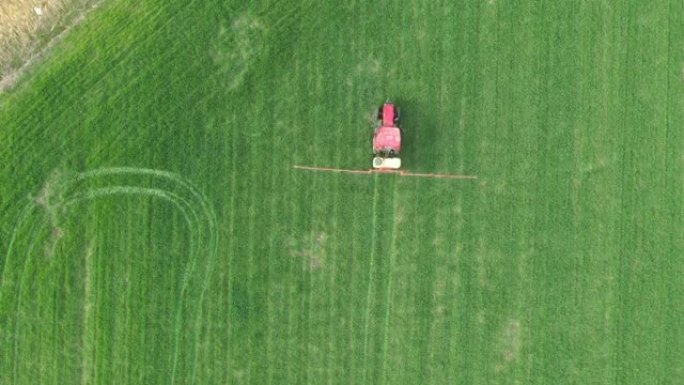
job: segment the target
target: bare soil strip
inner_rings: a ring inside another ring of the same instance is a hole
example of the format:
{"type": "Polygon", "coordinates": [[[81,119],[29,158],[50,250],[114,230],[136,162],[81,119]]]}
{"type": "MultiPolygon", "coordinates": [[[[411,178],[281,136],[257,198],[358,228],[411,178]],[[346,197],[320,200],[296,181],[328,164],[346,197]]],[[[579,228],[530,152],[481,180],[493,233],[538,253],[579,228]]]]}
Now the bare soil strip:
{"type": "Polygon", "coordinates": [[[25,71],[34,63],[39,60],[76,25],[82,21],[87,13],[96,8],[103,0],[1,0],[0,5],[0,93],[11,88],[25,71]]]}

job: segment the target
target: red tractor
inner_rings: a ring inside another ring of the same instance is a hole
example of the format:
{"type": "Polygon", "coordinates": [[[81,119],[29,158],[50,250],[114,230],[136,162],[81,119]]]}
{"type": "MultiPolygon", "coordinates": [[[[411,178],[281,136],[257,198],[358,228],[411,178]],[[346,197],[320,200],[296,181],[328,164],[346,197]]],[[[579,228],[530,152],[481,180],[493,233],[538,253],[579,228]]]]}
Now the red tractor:
{"type": "Polygon", "coordinates": [[[402,145],[402,131],[399,126],[400,120],[399,108],[394,104],[388,101],[377,109],[377,121],[374,132],[373,139],[373,161],[371,169],[361,169],[297,165],[293,165],[293,168],[303,170],[355,174],[367,174],[379,173],[410,177],[415,177],[449,179],[479,179],[474,175],[466,175],[408,172],[401,169],[401,160],[399,157],[402,145]]]}
{"type": "Polygon", "coordinates": [[[401,140],[402,132],[399,126],[400,116],[399,108],[392,103],[387,102],[378,108],[377,114],[378,124],[375,130],[373,140],[373,168],[378,169],[399,169],[401,166],[401,160],[398,156],[401,150],[401,140]]]}

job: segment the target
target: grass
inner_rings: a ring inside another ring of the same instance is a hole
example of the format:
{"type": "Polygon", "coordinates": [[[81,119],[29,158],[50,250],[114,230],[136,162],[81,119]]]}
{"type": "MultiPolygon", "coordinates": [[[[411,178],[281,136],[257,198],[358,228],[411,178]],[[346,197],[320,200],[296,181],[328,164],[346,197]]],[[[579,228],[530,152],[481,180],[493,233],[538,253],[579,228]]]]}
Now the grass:
{"type": "Polygon", "coordinates": [[[411,384],[606,383],[635,384],[684,384],[683,284],[684,88],[684,10],[681,2],[472,2],[393,2],[332,4],[265,2],[254,4],[146,0],[134,3],[108,1],[69,34],[41,64],[0,101],[0,383],[105,383],[411,384]],[[364,168],[370,164],[368,112],[390,95],[402,108],[406,140],[403,162],[411,171],[477,174],[477,182],[313,173],[291,170],[293,164],[364,168]]]}

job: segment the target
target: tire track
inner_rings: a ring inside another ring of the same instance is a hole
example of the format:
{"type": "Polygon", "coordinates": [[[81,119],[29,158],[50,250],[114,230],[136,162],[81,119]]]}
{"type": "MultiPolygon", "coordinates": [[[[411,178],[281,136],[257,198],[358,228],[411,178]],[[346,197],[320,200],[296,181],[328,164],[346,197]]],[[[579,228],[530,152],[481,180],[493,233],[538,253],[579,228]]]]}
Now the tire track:
{"type": "MultiPolygon", "coordinates": [[[[233,293],[232,285],[233,283],[232,275],[233,271],[233,257],[236,253],[236,243],[234,240],[233,232],[235,231],[237,199],[236,189],[237,177],[237,166],[238,162],[237,149],[238,146],[236,137],[231,137],[231,163],[230,167],[231,173],[231,192],[230,201],[229,224],[228,228],[231,236],[228,241],[227,249],[229,252],[227,278],[226,287],[228,288],[227,297],[227,310],[232,309],[233,303],[232,297],[233,293]]],[[[226,346],[226,362],[230,363],[232,358],[230,346],[226,346]]],[[[227,337],[228,341],[232,341],[232,323],[227,326],[227,337]]],[[[229,123],[232,125],[236,123],[234,114],[230,119],[229,123]]],[[[224,381],[228,381],[224,377],[224,381]]]]}
{"type": "MultiPolygon", "coordinates": [[[[357,251],[356,234],[352,234],[350,249],[351,261],[349,268],[351,272],[350,276],[348,297],[349,299],[349,309],[348,334],[349,336],[348,351],[354,353],[347,358],[349,369],[347,373],[348,378],[354,378],[354,372],[356,360],[354,356],[356,347],[355,342],[355,336],[354,332],[356,331],[354,317],[357,309],[354,305],[354,299],[356,295],[354,288],[357,286],[357,278],[358,274],[355,274],[357,267],[355,263],[358,260],[356,255],[357,251]]],[[[348,227],[352,229],[357,229],[357,209],[351,209],[351,219],[348,227]]]]}
{"type": "Polygon", "coordinates": [[[362,384],[366,384],[368,368],[369,364],[367,360],[368,358],[368,338],[370,323],[370,316],[373,287],[373,279],[376,239],[377,225],[376,223],[377,213],[378,187],[377,176],[374,180],[374,190],[371,213],[372,217],[371,250],[370,255],[368,279],[368,287],[366,299],[364,326],[363,364],[364,363],[363,369],[362,384]]]}
{"type": "MultiPolygon", "coordinates": [[[[47,202],[41,223],[30,227],[31,234],[24,261],[23,268],[19,270],[19,282],[15,312],[16,316],[14,328],[14,362],[13,377],[15,383],[18,375],[18,356],[20,340],[20,327],[19,316],[23,302],[22,291],[29,277],[29,266],[33,258],[33,250],[39,241],[40,235],[49,221],[54,226],[55,222],[53,208],[61,208],[60,215],[66,215],[69,209],[79,204],[102,198],[121,196],[147,196],[169,203],[183,215],[189,234],[189,254],[183,274],[181,289],[176,306],[174,330],[174,345],[172,357],[171,384],[176,383],[176,374],[179,363],[182,328],[189,315],[184,316],[184,305],[200,259],[203,255],[206,260],[206,267],[204,271],[197,274],[199,293],[192,332],[195,346],[193,351],[191,380],[194,381],[199,351],[198,346],[203,314],[204,297],[214,268],[218,238],[215,213],[207,200],[190,182],[176,174],[159,170],[129,167],[113,167],[80,173],[70,178],[62,176],[60,187],[65,196],[59,196],[57,202],[47,202]],[[107,182],[117,176],[137,177],[146,176],[176,184],[176,192],[161,188],[113,184],[105,187],[89,188],[78,191],[78,186],[83,182],[105,178],[107,182]]],[[[11,233],[10,240],[5,258],[6,263],[0,276],[0,298],[13,291],[7,282],[10,268],[18,237],[38,207],[33,197],[22,211],[11,233]]]]}
{"type": "MultiPolygon", "coordinates": [[[[14,314],[17,316],[14,327],[14,336],[13,353],[16,358],[19,354],[19,326],[22,324],[19,322],[22,300],[22,296],[25,280],[23,274],[20,278],[17,294],[17,301],[14,314]]],[[[28,245],[25,255],[25,262],[22,270],[27,270],[29,265],[29,258],[33,253],[34,248],[37,243],[41,232],[47,222],[47,218],[44,217],[40,225],[31,229],[31,235],[29,238],[31,240],[28,245]]],[[[15,360],[13,367],[13,383],[18,383],[18,360],[15,360]]],[[[34,204],[32,208],[36,208],[34,204]]]]}
{"type": "MultiPolygon", "coordinates": [[[[175,174],[164,171],[150,169],[122,167],[124,168],[116,168],[97,170],[87,176],[98,175],[132,174],[151,175],[168,179],[177,183],[188,190],[200,203],[204,217],[208,221],[209,243],[209,259],[205,273],[198,303],[198,309],[195,321],[194,355],[191,376],[191,384],[195,381],[200,338],[199,336],[202,317],[202,307],[205,293],[210,281],[209,277],[214,269],[215,257],[217,253],[217,231],[215,213],[210,207],[205,197],[198,192],[192,185],[175,174]]],[[[171,384],[174,384],[178,361],[182,320],[181,316],[183,304],[179,301],[176,319],[176,339],[174,353],[171,384]]],[[[190,276],[195,269],[198,255],[202,252],[198,243],[189,247],[196,252],[189,270],[187,267],[184,275],[180,298],[182,299],[188,288],[190,276]]],[[[200,218],[188,202],[179,197],[177,198],[187,205],[200,224],[200,218]]],[[[200,243],[204,238],[199,226],[200,231],[198,237],[200,243]]],[[[156,191],[148,191],[152,194],[159,194],[161,190],[156,191]]],[[[163,193],[157,197],[165,198],[163,193]]]]}
{"type": "Polygon", "coordinates": [[[397,236],[398,226],[400,219],[397,215],[398,210],[397,195],[397,182],[395,179],[392,197],[392,202],[394,217],[391,233],[390,244],[389,262],[387,270],[388,270],[388,280],[386,292],[386,308],[384,320],[383,356],[382,361],[381,377],[380,384],[383,384],[387,382],[387,361],[389,341],[389,337],[391,306],[392,280],[392,271],[397,252],[397,236]]]}

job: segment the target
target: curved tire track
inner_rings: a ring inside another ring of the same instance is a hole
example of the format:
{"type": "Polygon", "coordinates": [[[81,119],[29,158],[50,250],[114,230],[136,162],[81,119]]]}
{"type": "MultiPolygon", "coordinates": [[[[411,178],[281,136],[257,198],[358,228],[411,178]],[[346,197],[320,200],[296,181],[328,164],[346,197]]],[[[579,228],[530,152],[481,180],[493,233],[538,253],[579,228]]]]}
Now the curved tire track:
{"type": "MultiPolygon", "coordinates": [[[[76,190],[65,193],[55,204],[64,210],[64,215],[68,215],[69,208],[93,200],[119,196],[148,196],[167,202],[180,212],[184,219],[189,231],[189,247],[190,253],[184,269],[181,289],[176,305],[174,325],[174,347],[172,359],[171,384],[176,383],[177,369],[179,364],[182,333],[184,321],[190,318],[194,312],[194,327],[192,339],[195,345],[191,365],[192,371],[191,378],[194,383],[199,351],[200,327],[203,316],[203,305],[205,293],[210,283],[216,257],[218,236],[215,213],[205,196],[201,194],[191,182],[174,173],[152,169],[128,167],[115,167],[98,169],[77,174],[65,180],[61,180],[67,188],[76,190]],[[111,183],[116,177],[148,177],[153,178],[146,183],[171,182],[175,188],[170,189],[111,183]],[[184,316],[189,288],[193,279],[197,281],[200,289],[196,307],[184,316]],[[82,183],[92,181],[105,182],[105,187],[89,188],[78,187],[82,183]],[[194,278],[200,258],[205,258],[206,268],[194,278]]],[[[16,293],[17,297],[15,308],[14,329],[14,363],[13,374],[15,381],[18,373],[18,356],[20,341],[20,313],[22,305],[22,293],[29,277],[29,266],[41,233],[49,222],[47,210],[42,213],[41,223],[37,225],[30,222],[39,206],[32,198],[22,211],[11,234],[2,272],[0,272],[0,299],[6,295],[16,293]],[[31,234],[22,267],[18,272],[19,282],[18,287],[7,282],[18,237],[28,223],[31,234]]]]}

